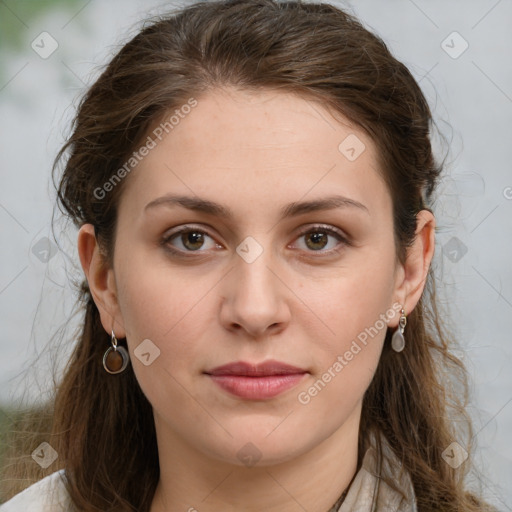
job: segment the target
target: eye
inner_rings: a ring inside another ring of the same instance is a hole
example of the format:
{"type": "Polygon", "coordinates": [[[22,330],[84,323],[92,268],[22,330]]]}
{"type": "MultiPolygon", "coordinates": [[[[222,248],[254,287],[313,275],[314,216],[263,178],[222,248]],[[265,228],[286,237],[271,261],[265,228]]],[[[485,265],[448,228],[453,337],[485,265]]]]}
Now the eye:
{"type": "Polygon", "coordinates": [[[329,226],[319,225],[302,231],[299,235],[299,239],[304,237],[305,243],[305,250],[308,252],[321,252],[322,255],[335,253],[340,251],[344,245],[350,245],[348,239],[338,230],[329,226]],[[329,245],[329,239],[334,237],[337,238],[340,243],[331,244],[331,248],[327,250],[322,250],[329,245]]]}
{"type": "MultiPolygon", "coordinates": [[[[162,244],[169,248],[173,252],[205,252],[200,250],[205,244],[205,240],[208,238],[213,241],[212,237],[209,236],[207,232],[198,228],[187,226],[176,231],[164,238],[162,244]],[[174,250],[175,245],[170,243],[176,239],[178,246],[178,250],[174,250]]],[[[207,249],[220,246],[214,242],[205,248],[207,249]]]]}
{"type": "MultiPolygon", "coordinates": [[[[197,252],[205,252],[209,249],[218,248],[222,248],[222,246],[216,243],[210,235],[205,231],[201,229],[189,226],[185,226],[165,237],[162,241],[162,245],[173,253],[178,254],[197,252]],[[207,239],[211,240],[210,244],[206,244],[207,239]]],[[[298,239],[305,237],[305,245],[301,248],[307,252],[319,252],[323,255],[339,252],[343,247],[350,244],[347,238],[343,235],[341,231],[329,226],[319,225],[302,231],[298,236],[298,239]],[[324,250],[329,243],[329,238],[335,238],[341,243],[334,243],[330,249],[324,250]]]]}

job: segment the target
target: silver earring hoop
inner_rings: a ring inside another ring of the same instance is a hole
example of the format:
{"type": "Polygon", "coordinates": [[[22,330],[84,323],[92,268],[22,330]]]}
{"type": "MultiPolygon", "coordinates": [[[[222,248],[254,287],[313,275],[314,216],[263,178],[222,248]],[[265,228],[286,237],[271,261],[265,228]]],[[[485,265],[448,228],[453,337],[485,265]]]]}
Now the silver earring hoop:
{"type": "Polygon", "coordinates": [[[111,338],[111,345],[105,352],[103,356],[103,366],[106,372],[113,374],[120,374],[125,370],[130,360],[128,352],[124,347],[118,345],[114,332],[112,329],[111,338]]]}
{"type": "Polygon", "coordinates": [[[396,330],[393,334],[392,338],[391,343],[392,348],[397,352],[401,352],[405,347],[405,343],[404,332],[407,320],[404,309],[401,309],[401,315],[399,320],[399,324],[396,330]]]}

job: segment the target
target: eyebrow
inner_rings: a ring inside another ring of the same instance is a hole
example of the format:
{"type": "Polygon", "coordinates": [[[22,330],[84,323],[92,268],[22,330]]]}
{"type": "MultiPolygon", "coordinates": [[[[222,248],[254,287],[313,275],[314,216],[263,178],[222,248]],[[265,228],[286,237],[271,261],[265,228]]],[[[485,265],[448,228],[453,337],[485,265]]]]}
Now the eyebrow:
{"type": "MultiPolygon", "coordinates": [[[[144,211],[161,206],[180,206],[187,209],[200,212],[230,220],[234,219],[234,214],[232,210],[227,207],[215,202],[198,197],[168,194],[151,201],[144,207],[144,211]]],[[[368,208],[363,204],[353,199],[339,195],[332,195],[327,197],[310,201],[298,202],[292,202],[280,209],[280,214],[281,220],[312,212],[342,208],[354,208],[365,212],[369,214],[368,208]]]]}

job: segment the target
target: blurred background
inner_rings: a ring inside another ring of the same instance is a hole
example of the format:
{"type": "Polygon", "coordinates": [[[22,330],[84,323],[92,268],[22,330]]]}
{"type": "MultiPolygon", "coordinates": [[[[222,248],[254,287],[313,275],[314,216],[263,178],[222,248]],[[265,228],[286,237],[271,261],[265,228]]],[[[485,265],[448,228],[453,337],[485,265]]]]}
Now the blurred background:
{"type": "MultiPolygon", "coordinates": [[[[358,16],[365,25],[383,38],[393,53],[409,67],[430,102],[439,131],[448,139],[449,148],[436,137],[434,142],[440,159],[447,155],[445,172],[434,207],[438,225],[434,265],[443,304],[461,346],[455,351],[466,363],[472,379],[470,412],[475,422],[474,440],[478,448],[475,462],[484,475],[481,484],[487,499],[502,511],[512,510],[512,397],[512,69],[510,62],[512,43],[512,0],[359,0],[331,2],[358,16]]],[[[74,314],[75,286],[82,276],[75,247],[76,231],[56,216],[55,230],[56,243],[50,230],[56,195],[51,181],[52,162],[68,133],[78,100],[116,51],[138,31],[144,19],[189,2],[126,0],[0,0],[0,128],[1,140],[0,179],[0,406],[5,418],[21,403],[36,404],[47,397],[53,381],[53,371],[61,371],[73,345],[72,340],[81,316],[74,314]]]]}

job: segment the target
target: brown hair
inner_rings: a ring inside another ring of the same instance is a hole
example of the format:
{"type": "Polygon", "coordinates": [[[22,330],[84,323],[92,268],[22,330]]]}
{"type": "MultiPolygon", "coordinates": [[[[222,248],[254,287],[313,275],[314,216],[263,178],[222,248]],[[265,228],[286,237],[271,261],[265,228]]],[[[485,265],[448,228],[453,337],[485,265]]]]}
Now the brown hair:
{"type": "MultiPolygon", "coordinates": [[[[409,245],[414,239],[417,212],[428,209],[442,166],[434,161],[431,145],[432,117],[426,100],[408,69],[393,57],[382,40],[367,30],[352,16],[328,4],[255,0],[223,0],[197,3],[150,23],[121,49],[81,101],[70,138],[58,154],[54,171],[65,154],[69,153],[58,188],[59,202],[77,226],[91,222],[110,265],[115,244],[116,210],[123,187],[123,180],[100,200],[93,192],[107,182],[148,134],[149,127],[173,109],[216,88],[228,86],[249,90],[270,89],[294,93],[320,103],[366,130],[377,146],[381,168],[393,200],[394,230],[398,258],[403,262],[409,245]]],[[[159,475],[159,463],[151,406],[141,391],[132,369],[114,377],[103,371],[101,360],[110,338],[101,325],[97,308],[85,282],[80,297],[86,308],[83,329],[52,405],[53,416],[51,443],[59,453],[59,464],[67,470],[71,498],[79,511],[149,510],[159,475]]],[[[419,511],[487,510],[485,505],[463,488],[468,462],[454,470],[442,459],[442,452],[455,438],[470,452],[471,424],[464,410],[467,399],[466,372],[461,362],[448,351],[449,344],[436,307],[433,273],[430,268],[424,295],[408,317],[406,349],[399,355],[390,351],[389,331],[377,371],[365,395],[360,430],[360,449],[371,431],[382,433],[412,478],[419,511]],[[468,444],[458,438],[448,412],[460,413],[465,421],[468,444]],[[462,385],[454,391],[446,384],[448,377],[462,385]]]]}

